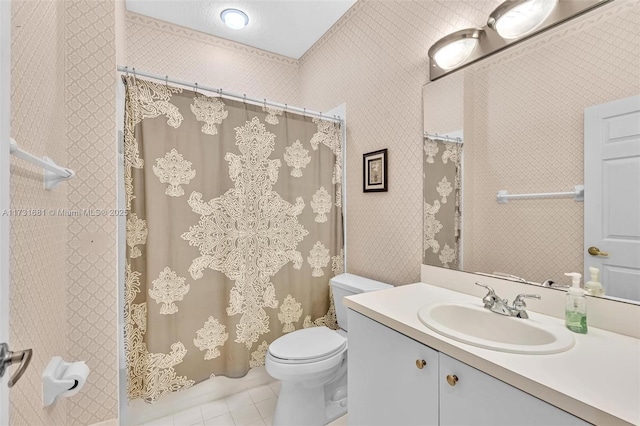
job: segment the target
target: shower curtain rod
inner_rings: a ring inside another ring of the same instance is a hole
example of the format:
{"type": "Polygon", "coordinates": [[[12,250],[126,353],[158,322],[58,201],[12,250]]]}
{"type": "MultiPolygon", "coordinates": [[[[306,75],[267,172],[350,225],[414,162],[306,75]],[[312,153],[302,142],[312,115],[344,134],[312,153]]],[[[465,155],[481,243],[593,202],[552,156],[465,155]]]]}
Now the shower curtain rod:
{"type": "Polygon", "coordinates": [[[257,105],[261,105],[270,106],[282,109],[286,111],[296,112],[305,115],[313,116],[332,121],[343,123],[343,119],[339,116],[328,116],[321,113],[303,108],[295,107],[280,103],[247,97],[246,94],[241,95],[225,91],[221,88],[217,89],[205,86],[202,86],[197,83],[192,83],[171,78],[143,71],[139,71],[134,68],[129,69],[129,67],[118,65],[117,70],[121,72],[149,78],[188,87],[194,89],[195,91],[202,90],[215,93],[221,96],[229,97],[239,99],[257,105]]]}
{"type": "Polygon", "coordinates": [[[459,137],[451,137],[444,135],[443,136],[436,134],[432,134],[425,132],[423,137],[429,138],[434,140],[438,140],[446,142],[462,143],[462,139],[459,137]]]}

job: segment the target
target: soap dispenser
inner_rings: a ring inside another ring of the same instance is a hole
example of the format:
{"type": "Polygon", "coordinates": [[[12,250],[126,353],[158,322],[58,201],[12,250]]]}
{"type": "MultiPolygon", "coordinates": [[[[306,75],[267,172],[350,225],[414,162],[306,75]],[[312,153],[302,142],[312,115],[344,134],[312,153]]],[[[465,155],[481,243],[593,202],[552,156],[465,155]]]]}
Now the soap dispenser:
{"type": "Polygon", "coordinates": [[[598,296],[604,296],[604,290],[602,284],[598,281],[599,269],[595,267],[589,267],[589,271],[591,276],[591,280],[585,283],[585,292],[587,295],[598,296]]]}
{"type": "Polygon", "coordinates": [[[565,273],[565,275],[572,278],[572,285],[569,289],[566,296],[565,311],[565,323],[567,328],[574,332],[583,334],[587,333],[587,310],[585,292],[580,286],[580,282],[581,274],[573,272],[571,273],[565,273]]]}

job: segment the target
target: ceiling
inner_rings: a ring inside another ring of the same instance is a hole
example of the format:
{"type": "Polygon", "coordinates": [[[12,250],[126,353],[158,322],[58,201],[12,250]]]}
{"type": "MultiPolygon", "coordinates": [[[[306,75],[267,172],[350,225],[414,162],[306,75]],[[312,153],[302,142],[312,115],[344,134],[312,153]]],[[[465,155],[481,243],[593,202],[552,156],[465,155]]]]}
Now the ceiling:
{"type": "Polygon", "coordinates": [[[126,6],[128,11],[144,15],[254,47],[296,59],[300,58],[326,31],[330,29],[345,12],[354,4],[357,0],[236,0],[232,1],[200,0],[126,0],[126,6]],[[227,27],[220,18],[220,13],[227,8],[240,9],[249,16],[249,24],[241,30],[234,30],[227,27]]]}

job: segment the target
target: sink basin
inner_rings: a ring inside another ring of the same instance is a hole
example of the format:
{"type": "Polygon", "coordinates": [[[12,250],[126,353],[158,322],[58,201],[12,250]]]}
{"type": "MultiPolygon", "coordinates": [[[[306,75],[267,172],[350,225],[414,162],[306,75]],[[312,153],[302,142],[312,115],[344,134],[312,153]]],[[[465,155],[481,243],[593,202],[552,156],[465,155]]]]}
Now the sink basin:
{"type": "Polygon", "coordinates": [[[574,338],[571,332],[562,326],[554,324],[542,324],[534,319],[523,319],[496,314],[486,309],[481,305],[468,302],[441,302],[427,305],[419,309],[418,318],[427,327],[445,336],[464,343],[488,349],[504,352],[526,354],[549,354],[563,352],[571,348],[574,344],[574,338]]]}

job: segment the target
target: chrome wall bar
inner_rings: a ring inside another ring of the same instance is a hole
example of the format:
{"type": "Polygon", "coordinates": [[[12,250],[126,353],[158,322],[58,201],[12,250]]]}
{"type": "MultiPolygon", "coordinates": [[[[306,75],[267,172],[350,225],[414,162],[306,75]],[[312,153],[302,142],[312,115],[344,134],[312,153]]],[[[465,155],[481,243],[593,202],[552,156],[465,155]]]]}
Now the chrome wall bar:
{"type": "Polygon", "coordinates": [[[319,117],[321,119],[343,123],[343,119],[338,116],[328,116],[321,113],[304,108],[296,107],[263,99],[259,99],[247,97],[246,94],[239,94],[228,92],[220,88],[213,88],[205,86],[192,82],[183,81],[148,72],[139,71],[134,68],[119,65],[117,68],[118,71],[136,76],[145,77],[164,82],[178,85],[188,87],[196,91],[201,90],[207,91],[225,97],[233,98],[259,106],[262,105],[269,106],[281,109],[285,111],[298,113],[307,116],[319,117]]]}
{"type": "Polygon", "coordinates": [[[444,141],[445,142],[462,143],[462,139],[459,137],[452,137],[445,135],[432,134],[430,133],[425,132],[423,137],[428,138],[434,140],[444,141]]]}
{"type": "Polygon", "coordinates": [[[514,194],[510,194],[505,190],[499,190],[495,198],[499,204],[506,204],[509,200],[550,198],[556,198],[573,197],[576,202],[584,201],[584,185],[576,185],[573,191],[549,193],[514,194]]]}
{"type": "Polygon", "coordinates": [[[45,169],[44,176],[44,185],[45,189],[50,190],[58,186],[59,183],[72,178],[76,175],[73,170],[59,166],[52,160],[47,157],[40,158],[20,149],[16,141],[12,138],[10,138],[10,153],[15,156],[31,163],[41,168],[45,169]]]}

